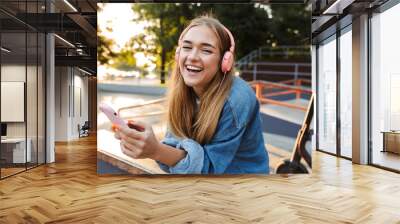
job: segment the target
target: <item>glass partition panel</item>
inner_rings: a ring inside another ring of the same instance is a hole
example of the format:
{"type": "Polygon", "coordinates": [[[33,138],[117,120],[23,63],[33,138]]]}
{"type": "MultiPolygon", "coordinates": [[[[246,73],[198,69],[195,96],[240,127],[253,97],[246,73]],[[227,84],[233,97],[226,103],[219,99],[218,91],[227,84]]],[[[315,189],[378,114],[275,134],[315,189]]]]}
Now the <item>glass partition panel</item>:
{"type": "Polygon", "coordinates": [[[371,84],[371,117],[372,163],[381,166],[400,171],[400,105],[399,101],[400,89],[400,64],[398,58],[398,52],[400,52],[400,46],[398,42],[400,38],[400,33],[395,28],[400,20],[400,3],[387,10],[379,14],[374,15],[371,19],[371,23],[372,35],[371,39],[372,43],[371,56],[372,63],[371,84]]]}
{"type": "Polygon", "coordinates": [[[318,52],[318,113],[319,118],[318,127],[319,132],[318,139],[318,146],[320,150],[332,153],[336,153],[336,83],[336,36],[332,36],[327,40],[319,45],[318,52]]]}
{"type": "MultiPolygon", "coordinates": [[[[27,26],[27,92],[26,96],[27,96],[26,102],[27,106],[27,138],[26,140],[28,145],[27,149],[31,151],[29,160],[30,160],[27,164],[28,169],[29,168],[37,166],[38,162],[38,95],[38,64],[39,60],[38,55],[38,42],[39,44],[38,34],[37,30],[30,29],[27,26]]],[[[37,1],[27,2],[27,7],[26,12],[31,14],[39,12],[39,5],[37,1]]],[[[38,16],[34,16],[30,18],[30,22],[34,24],[38,24],[38,16]]]]}
{"type": "Polygon", "coordinates": [[[19,172],[26,169],[26,162],[29,162],[31,153],[29,146],[27,152],[26,135],[25,99],[26,95],[26,76],[27,72],[26,59],[26,32],[3,32],[1,36],[2,53],[1,60],[1,122],[5,131],[2,135],[1,146],[2,168],[2,178],[19,172]]]}
{"type": "Polygon", "coordinates": [[[28,62],[27,63],[27,97],[26,101],[27,105],[27,138],[28,150],[30,149],[29,159],[27,164],[28,168],[33,167],[37,165],[38,150],[37,135],[38,129],[37,108],[38,100],[37,102],[38,94],[37,80],[38,78],[38,54],[38,36],[36,32],[28,32],[27,35],[28,40],[27,43],[28,62]]]}
{"type": "Polygon", "coordinates": [[[45,13],[45,0],[29,1],[0,1],[0,7],[5,11],[0,11],[0,39],[1,53],[0,62],[1,74],[0,78],[1,84],[1,104],[0,108],[1,112],[1,130],[2,136],[0,148],[0,177],[3,178],[43,163],[45,162],[45,62],[46,55],[45,48],[45,35],[35,28],[24,23],[28,15],[30,23],[37,24],[35,13],[45,13]]]}
{"type": "Polygon", "coordinates": [[[38,103],[37,107],[38,111],[37,110],[38,116],[38,154],[37,158],[38,160],[38,164],[41,164],[45,163],[45,106],[45,63],[46,56],[45,47],[45,35],[39,32],[38,39],[38,74],[37,78],[38,86],[37,85],[38,91],[38,103]]]}
{"type": "Polygon", "coordinates": [[[352,40],[351,25],[343,30],[340,39],[340,123],[341,121],[340,143],[341,155],[350,158],[352,157],[352,40]]]}

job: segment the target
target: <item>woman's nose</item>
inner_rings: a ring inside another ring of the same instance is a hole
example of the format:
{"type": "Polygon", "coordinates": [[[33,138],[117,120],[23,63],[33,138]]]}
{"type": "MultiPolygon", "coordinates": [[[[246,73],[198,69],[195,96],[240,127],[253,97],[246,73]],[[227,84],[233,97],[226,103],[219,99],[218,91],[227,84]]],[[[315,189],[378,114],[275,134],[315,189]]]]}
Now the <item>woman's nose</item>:
{"type": "Polygon", "coordinates": [[[189,53],[187,57],[188,60],[197,60],[199,59],[198,50],[194,49],[192,49],[189,53]]]}

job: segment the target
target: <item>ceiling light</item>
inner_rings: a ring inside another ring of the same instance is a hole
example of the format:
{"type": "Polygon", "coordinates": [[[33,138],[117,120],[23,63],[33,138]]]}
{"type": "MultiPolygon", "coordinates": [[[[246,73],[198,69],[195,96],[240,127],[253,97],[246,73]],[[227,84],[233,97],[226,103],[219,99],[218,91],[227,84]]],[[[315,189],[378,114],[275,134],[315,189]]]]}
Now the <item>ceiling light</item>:
{"type": "Polygon", "coordinates": [[[79,11],[70,3],[66,0],[63,1],[74,11],[77,12],[79,11]]]}
{"type": "Polygon", "coordinates": [[[75,48],[75,45],[74,45],[65,39],[60,36],[56,34],[53,35],[68,45],[74,48],[75,48]]]}
{"type": "Polygon", "coordinates": [[[0,48],[2,52],[3,51],[7,53],[10,53],[12,51],[6,48],[2,47],[0,48]]]}
{"type": "Polygon", "coordinates": [[[333,14],[331,15],[336,14],[334,15],[342,14],[344,9],[353,3],[356,0],[337,0],[326,9],[324,11],[322,14],[326,15],[333,14]]]}
{"type": "Polygon", "coordinates": [[[79,70],[84,73],[90,76],[92,75],[92,74],[78,67],[78,71],[79,70]]]}

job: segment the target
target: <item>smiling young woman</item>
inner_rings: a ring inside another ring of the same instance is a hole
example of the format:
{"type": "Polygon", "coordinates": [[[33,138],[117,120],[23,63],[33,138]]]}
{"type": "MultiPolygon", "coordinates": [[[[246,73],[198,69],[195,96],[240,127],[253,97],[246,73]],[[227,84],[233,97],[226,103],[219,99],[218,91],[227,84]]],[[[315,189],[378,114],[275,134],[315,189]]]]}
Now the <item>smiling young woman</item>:
{"type": "Polygon", "coordinates": [[[230,31],[216,19],[208,16],[203,16],[192,20],[181,34],[177,47],[175,59],[176,64],[170,81],[168,107],[168,131],[163,141],[158,142],[150,125],[140,122],[135,122],[130,125],[141,126],[144,131],[139,131],[129,128],[121,128],[117,130],[116,137],[121,139],[121,149],[125,154],[134,158],[151,158],[157,161],[161,168],[169,173],[184,174],[200,173],[205,174],[220,174],[229,173],[233,174],[254,173],[269,174],[269,161],[262,134],[259,104],[253,91],[245,81],[233,75],[232,71],[234,58],[234,39],[230,31]]]}

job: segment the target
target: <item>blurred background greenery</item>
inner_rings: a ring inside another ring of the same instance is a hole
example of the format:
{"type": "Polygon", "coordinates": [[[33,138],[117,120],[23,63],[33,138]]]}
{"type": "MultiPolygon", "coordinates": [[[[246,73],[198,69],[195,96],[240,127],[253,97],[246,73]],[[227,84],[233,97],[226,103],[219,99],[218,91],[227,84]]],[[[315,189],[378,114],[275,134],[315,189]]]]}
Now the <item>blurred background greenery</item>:
{"type": "Polygon", "coordinates": [[[200,15],[211,14],[223,23],[233,34],[236,44],[236,59],[240,59],[252,51],[261,47],[298,46],[310,46],[310,32],[311,9],[304,4],[292,5],[268,5],[257,3],[235,4],[215,4],[193,3],[184,4],[176,3],[154,4],[124,4],[98,3],[98,65],[121,71],[125,71],[132,75],[139,77],[147,76],[159,79],[163,85],[173,64],[173,55],[181,32],[190,20],[200,15]],[[113,7],[114,16],[108,16],[105,12],[113,7]],[[125,34],[125,41],[117,41],[120,36],[125,34]],[[114,6],[118,5],[119,9],[114,6]]]}

